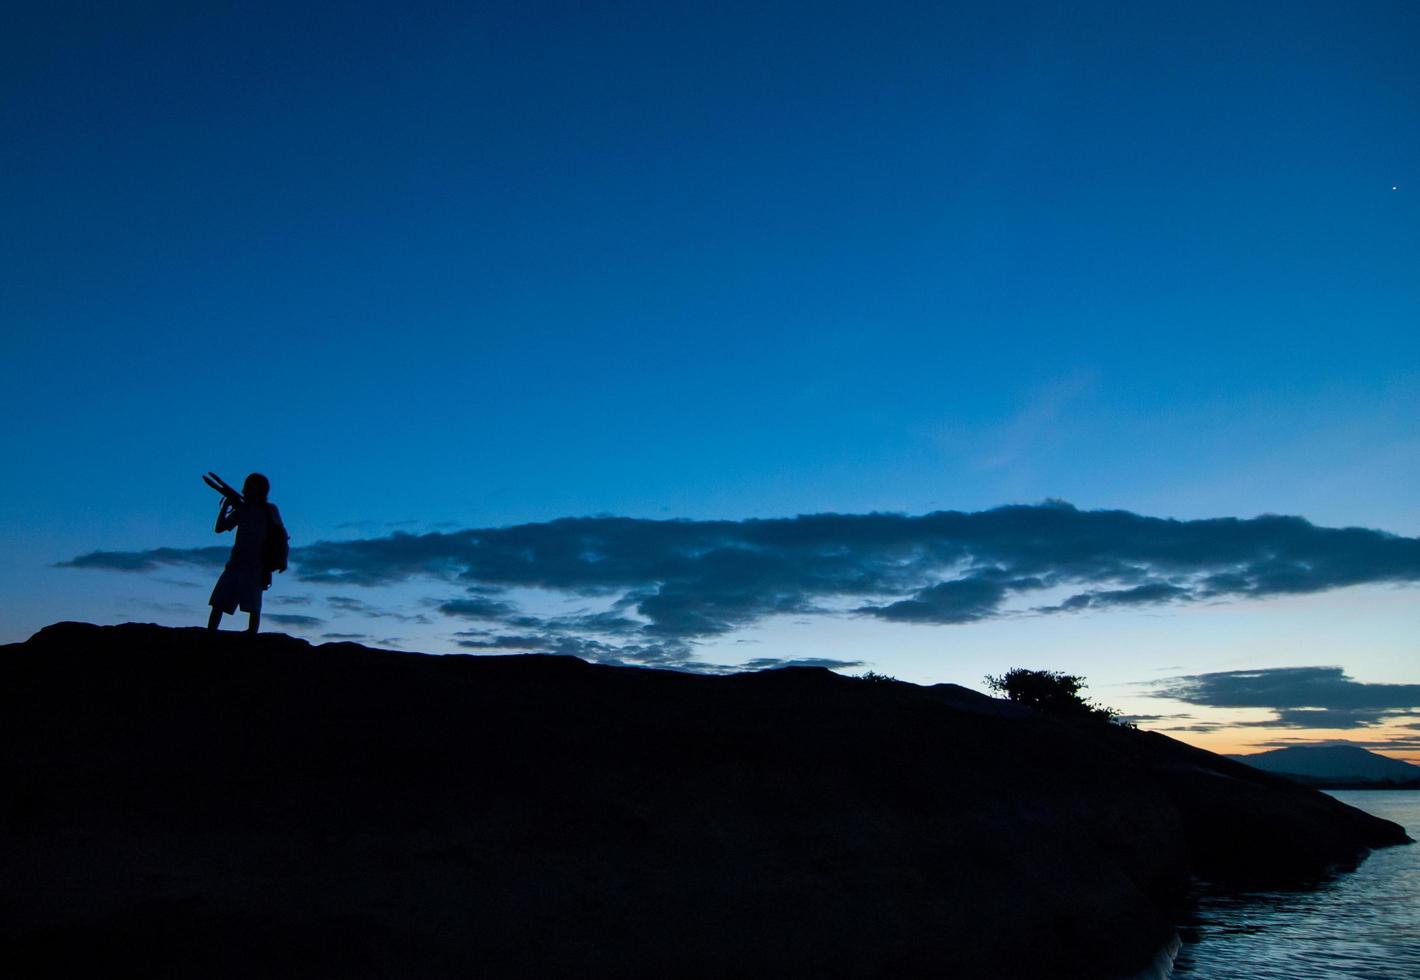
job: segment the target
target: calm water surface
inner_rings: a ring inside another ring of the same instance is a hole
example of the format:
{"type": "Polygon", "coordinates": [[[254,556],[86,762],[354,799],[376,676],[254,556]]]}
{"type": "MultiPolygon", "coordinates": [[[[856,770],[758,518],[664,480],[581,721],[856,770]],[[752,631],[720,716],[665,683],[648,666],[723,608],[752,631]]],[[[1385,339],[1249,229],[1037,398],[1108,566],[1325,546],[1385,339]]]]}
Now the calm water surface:
{"type": "MultiPolygon", "coordinates": [[[[1306,892],[1253,893],[1245,896],[1202,896],[1195,920],[1182,930],[1184,944],[1175,961],[1173,976],[1212,980],[1251,978],[1266,980],[1319,980],[1323,978],[1365,978],[1369,980],[1417,980],[1420,976],[1420,844],[1374,850],[1355,873],[1342,874],[1320,888],[1306,892]]],[[[1331,795],[1351,805],[1404,826],[1411,837],[1420,840],[1420,791],[1334,791],[1331,795]]]]}

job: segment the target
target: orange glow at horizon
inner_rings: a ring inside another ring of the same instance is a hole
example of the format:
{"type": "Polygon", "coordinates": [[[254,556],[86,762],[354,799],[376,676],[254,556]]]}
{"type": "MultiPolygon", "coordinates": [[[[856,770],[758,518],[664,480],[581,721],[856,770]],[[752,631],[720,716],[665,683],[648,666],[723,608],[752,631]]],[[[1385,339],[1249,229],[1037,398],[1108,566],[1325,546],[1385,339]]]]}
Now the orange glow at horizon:
{"type": "Polygon", "coordinates": [[[1420,734],[1415,729],[1395,724],[1358,729],[1293,729],[1244,726],[1222,726],[1212,731],[1187,731],[1172,729],[1166,725],[1155,727],[1143,722],[1140,727],[1215,753],[1227,755],[1260,753],[1289,745],[1321,744],[1339,742],[1358,744],[1372,752],[1420,766],[1420,734]],[[1386,746],[1373,743],[1406,738],[1415,742],[1414,747],[1386,746]]]}

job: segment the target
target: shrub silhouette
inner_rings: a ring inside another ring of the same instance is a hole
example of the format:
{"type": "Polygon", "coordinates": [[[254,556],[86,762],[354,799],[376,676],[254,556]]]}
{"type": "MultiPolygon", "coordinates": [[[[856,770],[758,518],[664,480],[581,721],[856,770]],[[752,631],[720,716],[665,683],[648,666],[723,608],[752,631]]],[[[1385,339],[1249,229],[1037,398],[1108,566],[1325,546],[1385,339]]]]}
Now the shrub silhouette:
{"type": "Polygon", "coordinates": [[[870,670],[858,676],[857,679],[872,683],[900,683],[897,678],[886,674],[870,670]]]}
{"type": "Polygon", "coordinates": [[[985,682],[990,689],[1005,696],[1010,701],[1024,705],[1047,715],[1060,718],[1091,719],[1104,722],[1116,722],[1120,713],[1112,708],[1096,704],[1080,694],[1085,678],[1058,671],[1013,668],[998,676],[986,675],[985,682]]]}

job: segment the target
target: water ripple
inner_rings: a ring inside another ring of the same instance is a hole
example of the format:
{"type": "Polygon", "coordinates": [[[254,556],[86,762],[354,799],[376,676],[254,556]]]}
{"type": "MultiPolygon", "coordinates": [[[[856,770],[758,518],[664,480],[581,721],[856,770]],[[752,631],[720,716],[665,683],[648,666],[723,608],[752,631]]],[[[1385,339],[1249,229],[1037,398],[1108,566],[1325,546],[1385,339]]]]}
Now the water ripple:
{"type": "MultiPolygon", "coordinates": [[[[1415,980],[1420,976],[1420,844],[1374,851],[1355,872],[1341,875],[1313,891],[1252,893],[1247,895],[1203,894],[1195,915],[1181,930],[1185,942],[1174,964],[1174,976],[1213,980],[1247,977],[1258,980],[1415,980]]],[[[1412,837],[1420,837],[1420,791],[1337,791],[1332,794],[1344,802],[1405,826],[1412,837]]]]}

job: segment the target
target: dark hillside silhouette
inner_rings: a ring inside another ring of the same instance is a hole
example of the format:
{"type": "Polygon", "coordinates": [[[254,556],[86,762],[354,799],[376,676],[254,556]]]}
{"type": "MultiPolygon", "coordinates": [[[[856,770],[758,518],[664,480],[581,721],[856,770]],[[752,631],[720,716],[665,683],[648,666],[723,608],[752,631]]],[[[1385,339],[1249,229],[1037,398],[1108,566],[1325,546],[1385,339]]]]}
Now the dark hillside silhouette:
{"type": "Polygon", "coordinates": [[[953,686],[863,681],[808,667],[722,677],[592,665],[566,657],[433,657],[198,630],[60,624],[0,652],[0,962],[40,964],[26,976],[796,976],[1113,977],[1139,970],[1170,937],[1175,906],[1195,873],[1234,883],[1301,883],[1406,837],[1402,830],[1308,789],[1155,734],[1057,720],[953,686]]]}
{"type": "Polygon", "coordinates": [[[1420,788],[1420,766],[1373,752],[1356,745],[1335,744],[1331,745],[1295,745],[1257,753],[1228,757],[1262,770],[1313,786],[1340,788],[1420,788]]]}

